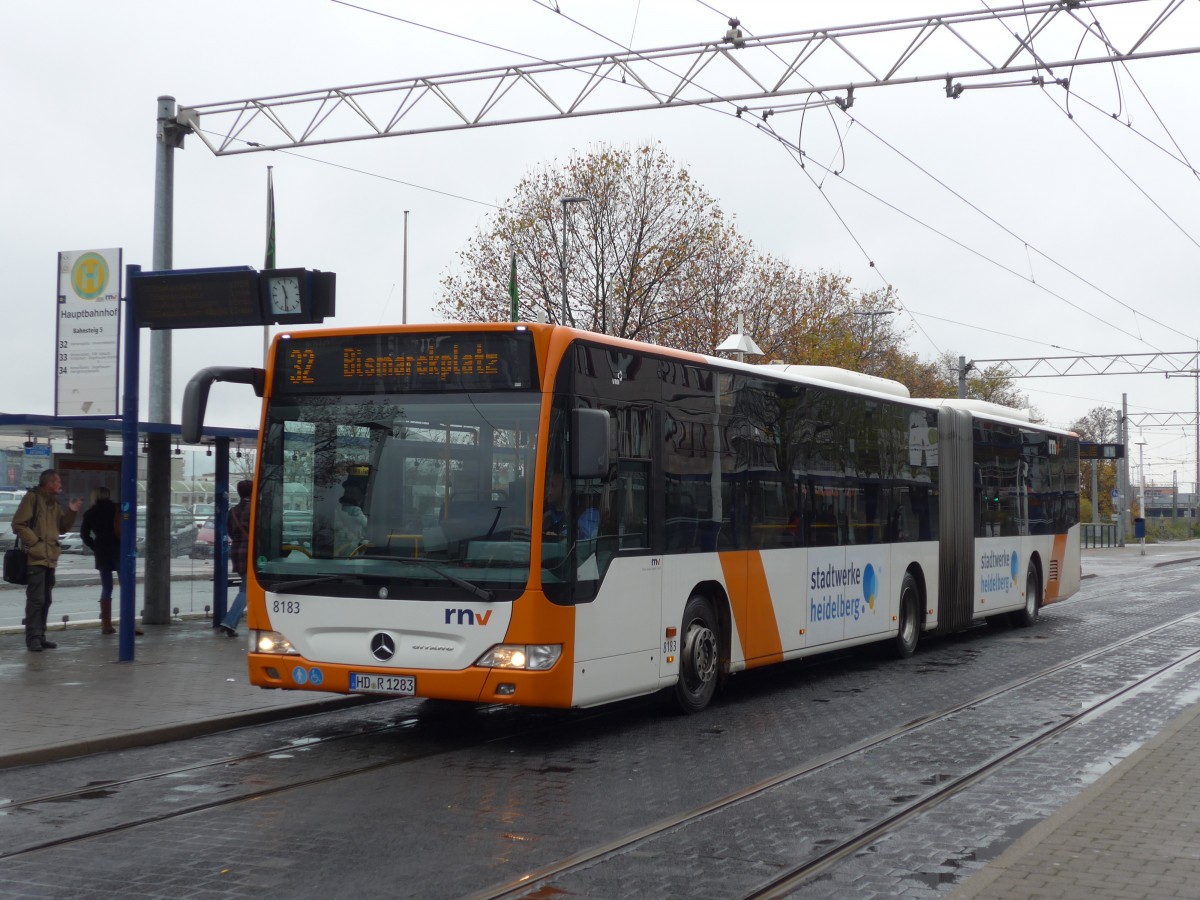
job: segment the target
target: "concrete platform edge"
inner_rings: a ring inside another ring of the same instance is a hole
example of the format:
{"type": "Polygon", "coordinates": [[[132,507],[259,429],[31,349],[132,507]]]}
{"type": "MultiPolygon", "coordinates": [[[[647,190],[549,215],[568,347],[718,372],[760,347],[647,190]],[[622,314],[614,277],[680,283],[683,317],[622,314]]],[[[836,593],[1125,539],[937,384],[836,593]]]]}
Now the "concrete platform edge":
{"type": "Polygon", "coordinates": [[[102,752],[108,752],[143,747],[177,740],[181,740],[229,730],[342,709],[378,701],[376,696],[337,696],[285,706],[268,708],[200,719],[190,722],[146,728],[134,731],[44,746],[0,754],[0,769],[57,761],[102,752]]]}
{"type": "Polygon", "coordinates": [[[995,881],[1002,874],[1015,869],[1019,870],[1027,853],[1047,841],[1060,828],[1118,781],[1134,769],[1149,755],[1173,737],[1200,715],[1200,703],[1176,716],[1165,728],[1086,789],[1070,802],[1026,833],[999,856],[990,862],[960,885],[949,895],[951,900],[971,900],[995,881]]]}
{"type": "Polygon", "coordinates": [[[1192,562],[1200,561],[1200,556],[1191,556],[1193,557],[1188,557],[1160,562],[1154,564],[1155,568],[1192,562]]]}

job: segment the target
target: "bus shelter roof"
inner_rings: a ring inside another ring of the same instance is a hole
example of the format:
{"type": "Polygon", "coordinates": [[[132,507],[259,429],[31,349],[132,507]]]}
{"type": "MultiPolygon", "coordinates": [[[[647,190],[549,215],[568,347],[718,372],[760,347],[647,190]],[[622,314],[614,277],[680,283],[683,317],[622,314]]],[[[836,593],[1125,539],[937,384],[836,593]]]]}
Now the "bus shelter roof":
{"type": "MultiPolygon", "coordinates": [[[[49,441],[53,439],[61,440],[74,439],[77,431],[87,432],[102,431],[108,436],[120,439],[123,427],[121,417],[63,417],[18,413],[0,413],[0,438],[49,441]]],[[[214,444],[218,438],[225,438],[235,442],[256,442],[259,429],[252,429],[205,426],[202,435],[202,445],[214,444]]],[[[178,441],[181,435],[181,425],[170,423],[138,422],[137,429],[139,441],[151,434],[166,434],[178,441]]]]}

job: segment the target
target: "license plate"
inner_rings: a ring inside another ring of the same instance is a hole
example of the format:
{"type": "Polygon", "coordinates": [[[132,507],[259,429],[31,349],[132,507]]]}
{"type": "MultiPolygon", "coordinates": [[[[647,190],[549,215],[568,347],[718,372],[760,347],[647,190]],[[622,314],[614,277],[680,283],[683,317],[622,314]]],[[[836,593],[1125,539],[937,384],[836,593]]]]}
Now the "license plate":
{"type": "Polygon", "coordinates": [[[393,694],[403,696],[415,696],[415,676],[380,675],[376,674],[355,673],[351,672],[349,678],[349,690],[352,692],[393,694]]]}

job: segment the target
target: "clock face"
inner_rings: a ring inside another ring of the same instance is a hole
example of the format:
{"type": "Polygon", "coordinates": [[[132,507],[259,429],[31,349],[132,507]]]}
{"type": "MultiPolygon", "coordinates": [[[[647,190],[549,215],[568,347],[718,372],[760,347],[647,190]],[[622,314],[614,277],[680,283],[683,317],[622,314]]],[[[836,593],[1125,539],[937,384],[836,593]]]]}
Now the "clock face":
{"type": "Polygon", "coordinates": [[[271,311],[276,314],[288,314],[300,312],[300,285],[298,276],[282,276],[271,279],[269,288],[271,311]]]}

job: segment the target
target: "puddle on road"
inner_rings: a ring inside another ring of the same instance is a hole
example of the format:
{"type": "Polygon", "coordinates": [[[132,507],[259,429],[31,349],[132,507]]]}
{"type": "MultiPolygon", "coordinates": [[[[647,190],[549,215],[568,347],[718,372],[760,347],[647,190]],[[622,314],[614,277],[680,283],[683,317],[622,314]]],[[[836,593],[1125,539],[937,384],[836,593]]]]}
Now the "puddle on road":
{"type": "Polygon", "coordinates": [[[942,872],[936,873],[914,872],[908,877],[932,887],[936,887],[950,883],[958,882],[959,876],[958,872],[942,872]]]}
{"type": "Polygon", "coordinates": [[[78,800],[103,799],[108,797],[115,796],[118,792],[115,790],[101,788],[96,790],[84,791],[74,794],[57,797],[53,797],[47,798],[46,802],[55,803],[69,803],[78,800]]]}
{"type": "Polygon", "coordinates": [[[172,788],[175,791],[200,794],[201,793],[209,793],[221,790],[223,785],[197,784],[187,784],[185,785],[179,785],[172,788]]]}

